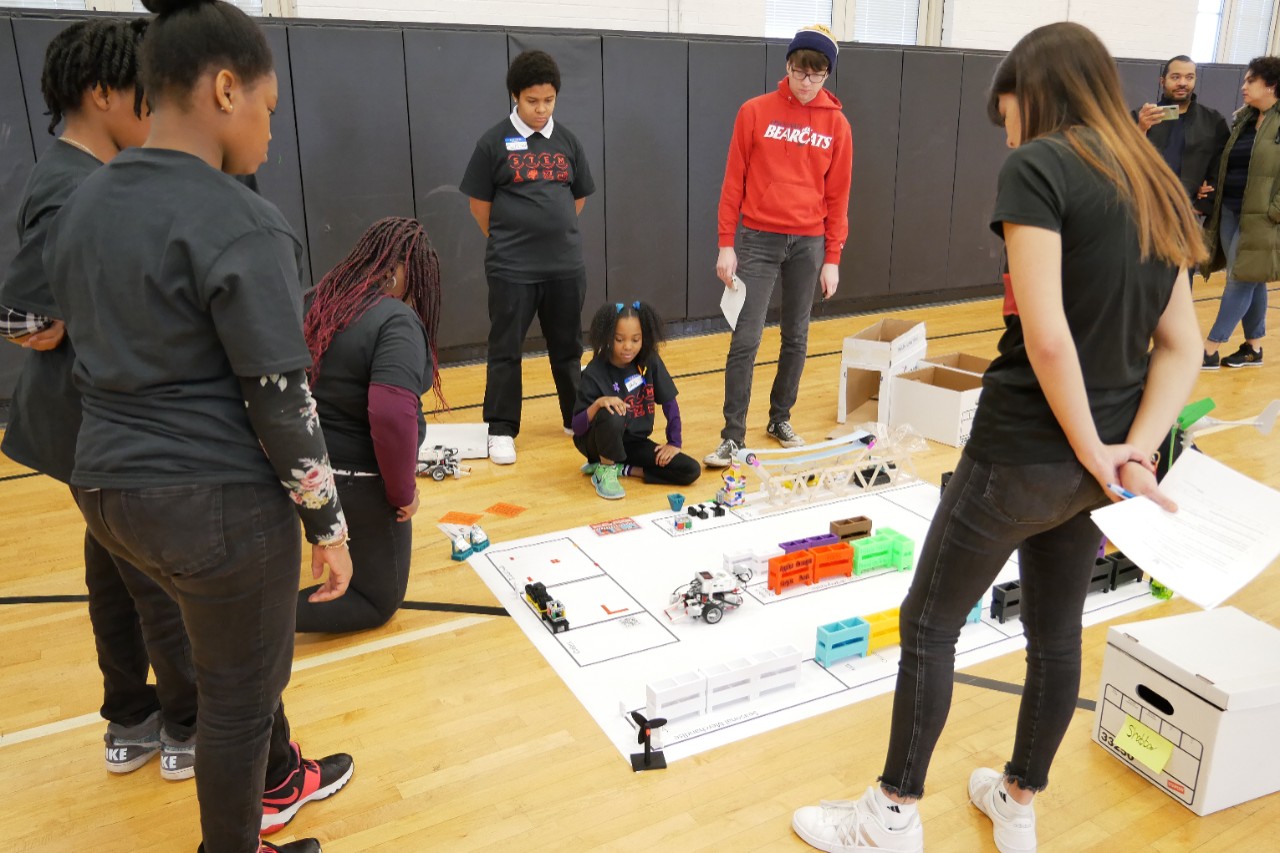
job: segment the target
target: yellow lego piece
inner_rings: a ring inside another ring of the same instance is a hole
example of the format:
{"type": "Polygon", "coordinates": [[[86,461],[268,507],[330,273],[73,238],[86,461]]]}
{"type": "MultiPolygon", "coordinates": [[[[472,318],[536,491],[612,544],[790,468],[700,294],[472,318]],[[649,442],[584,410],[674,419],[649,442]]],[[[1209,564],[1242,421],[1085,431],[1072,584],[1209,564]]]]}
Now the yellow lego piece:
{"type": "Polygon", "coordinates": [[[869,652],[873,652],[881,648],[900,644],[899,615],[899,608],[894,608],[871,615],[863,617],[870,627],[869,652]]]}

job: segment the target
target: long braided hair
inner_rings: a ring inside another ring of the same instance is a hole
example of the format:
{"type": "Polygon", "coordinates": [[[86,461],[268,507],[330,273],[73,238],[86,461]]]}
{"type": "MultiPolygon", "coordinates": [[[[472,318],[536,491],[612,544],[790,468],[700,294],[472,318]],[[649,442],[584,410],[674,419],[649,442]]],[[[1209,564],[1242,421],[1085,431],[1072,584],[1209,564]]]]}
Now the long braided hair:
{"type": "Polygon", "coordinates": [[[404,300],[414,310],[426,329],[432,374],[432,390],[438,409],[448,408],[442,390],[436,347],[441,301],[439,259],[422,225],[415,218],[389,217],[375,222],[362,236],[348,256],[323,277],[317,286],[304,322],[304,334],[312,359],[310,378],[314,385],[319,375],[323,357],[334,337],[353,323],[382,298],[394,298],[384,290],[398,265],[403,264],[406,290],[404,300]]]}
{"type": "Polygon", "coordinates": [[[58,33],[50,43],[46,51],[41,80],[41,89],[51,120],[47,131],[52,135],[66,114],[79,109],[84,92],[100,85],[119,92],[133,87],[135,95],[134,112],[141,117],[144,95],[139,70],[139,49],[149,22],[145,17],[128,20],[110,19],[77,22],[58,33]]]}

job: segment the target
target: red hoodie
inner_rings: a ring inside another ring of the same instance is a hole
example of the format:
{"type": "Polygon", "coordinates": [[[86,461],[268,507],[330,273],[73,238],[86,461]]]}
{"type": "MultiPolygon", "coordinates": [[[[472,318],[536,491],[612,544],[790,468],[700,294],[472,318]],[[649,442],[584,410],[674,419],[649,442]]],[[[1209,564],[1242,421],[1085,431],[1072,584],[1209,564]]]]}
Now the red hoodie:
{"type": "Polygon", "coordinates": [[[838,99],[823,88],[808,105],[800,105],[784,77],[776,91],[748,100],[738,111],[728,155],[718,214],[719,247],[732,247],[740,214],[744,226],[756,230],[800,236],[825,236],[825,263],[838,263],[848,232],[848,205],[853,154],[850,127],[838,99]]]}

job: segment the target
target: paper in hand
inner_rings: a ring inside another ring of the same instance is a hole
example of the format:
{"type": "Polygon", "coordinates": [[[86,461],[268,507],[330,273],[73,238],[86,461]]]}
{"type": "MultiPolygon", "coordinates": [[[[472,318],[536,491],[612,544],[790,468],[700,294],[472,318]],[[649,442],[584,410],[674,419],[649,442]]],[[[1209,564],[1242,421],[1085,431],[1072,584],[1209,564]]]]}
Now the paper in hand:
{"type": "Polygon", "coordinates": [[[746,284],[735,274],[732,279],[734,284],[732,288],[726,287],[722,296],[720,307],[731,329],[736,329],[736,324],[746,297],[746,284]]]}
{"type": "Polygon", "coordinates": [[[1139,497],[1119,502],[1093,512],[1090,516],[1105,535],[1133,562],[1168,588],[1206,609],[1216,607],[1251,581],[1280,555],[1280,538],[1274,535],[1275,518],[1280,518],[1280,493],[1196,451],[1183,452],[1159,487],[1178,506],[1177,513],[1167,513],[1147,498],[1139,497]]]}

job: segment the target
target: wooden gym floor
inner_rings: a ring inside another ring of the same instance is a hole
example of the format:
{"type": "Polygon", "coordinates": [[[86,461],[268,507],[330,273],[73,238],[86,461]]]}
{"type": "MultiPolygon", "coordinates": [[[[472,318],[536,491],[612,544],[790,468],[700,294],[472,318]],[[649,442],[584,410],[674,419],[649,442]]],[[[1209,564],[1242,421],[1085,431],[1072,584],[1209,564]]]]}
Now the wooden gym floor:
{"type": "MultiPolygon", "coordinates": [[[[664,506],[665,489],[628,479],[626,501],[606,506],[578,473],[579,456],[560,430],[545,358],[525,362],[525,413],[517,466],[500,468],[479,460],[470,478],[423,485],[408,600],[465,607],[402,611],[383,629],[353,636],[300,638],[286,704],[296,735],[311,756],[342,750],[355,755],[356,777],[338,797],[304,808],[289,831],[321,838],[327,851],[609,850],[808,850],[789,830],[792,809],[825,798],[857,797],[878,775],[886,745],[891,696],[887,695],[674,764],[665,772],[635,774],[509,618],[465,611],[496,602],[467,565],[450,562],[448,544],[433,525],[448,511],[479,513],[499,501],[528,508],[512,520],[487,515],[481,522],[495,543],[664,506]]],[[[81,851],[191,851],[199,841],[194,783],[164,783],[154,762],[132,775],[114,778],[103,769],[100,678],[83,601],[27,601],[31,598],[83,595],[80,519],[64,487],[0,458],[0,751],[0,850],[81,851]]],[[[1079,711],[1055,764],[1051,787],[1037,802],[1042,851],[1211,851],[1280,849],[1280,795],[1199,819],[1091,743],[1092,712],[1079,711]]],[[[935,756],[922,809],[930,852],[993,850],[989,823],[967,803],[965,781],[975,765],[1002,766],[1010,746],[1018,698],[1012,694],[958,683],[950,719],[935,756]]],[[[717,444],[726,333],[670,342],[664,355],[680,386],[687,451],[699,458],[717,444]]],[[[794,424],[812,442],[832,427],[841,340],[880,314],[815,322],[794,424]]],[[[1002,326],[998,299],[896,312],[927,321],[930,353],[962,350],[992,356],[1002,326]]],[[[1279,347],[1265,367],[1202,374],[1194,397],[1212,396],[1222,418],[1252,417],[1280,393],[1279,347]]],[[[1203,450],[1260,481],[1280,488],[1280,437],[1242,428],[1205,438],[1203,450]]],[[[479,421],[483,365],[445,370],[445,389],[455,409],[441,421],[479,421]]],[[[1280,626],[1280,569],[1276,565],[1229,603],[1280,626]]],[[[763,443],[764,412],[779,336],[771,327],[760,352],[750,441],[763,443]]],[[[1106,626],[1086,630],[1082,697],[1096,699],[1106,626]]],[[[1017,653],[972,668],[973,675],[1019,685],[1024,663],[1017,653]]],[[[928,482],[953,467],[959,451],[933,443],[916,468],[928,482]]],[[[1222,283],[1195,287],[1202,329],[1212,321],[1222,283]]],[[[1193,606],[1177,600],[1135,618],[1189,612],[1193,606]]],[[[695,488],[710,492],[719,480],[711,473],[695,488]]]]}

